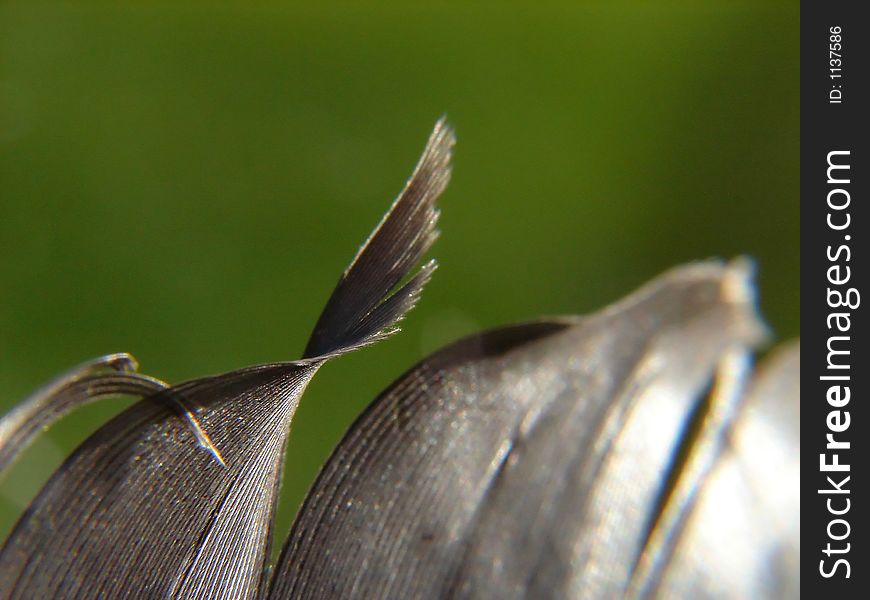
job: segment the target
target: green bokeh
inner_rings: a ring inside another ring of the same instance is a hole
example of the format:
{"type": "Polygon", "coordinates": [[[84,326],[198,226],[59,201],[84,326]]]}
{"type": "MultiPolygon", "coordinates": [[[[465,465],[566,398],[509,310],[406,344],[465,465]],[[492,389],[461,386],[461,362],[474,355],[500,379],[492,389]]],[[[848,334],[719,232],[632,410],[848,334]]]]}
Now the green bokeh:
{"type": "MultiPolygon", "coordinates": [[[[458,134],[454,179],[441,204],[443,234],[433,253],[442,265],[401,336],[328,365],[311,385],[293,424],[277,535],[282,539],[305,490],[342,432],[375,394],[425,354],[465,333],[538,315],[592,312],[672,265],[699,258],[747,254],[757,258],[763,311],[778,338],[798,335],[799,3],[795,2],[427,3],[290,3],[286,2],[156,3],[38,2],[0,2],[0,406],[3,410],[54,375],[88,358],[121,350],[137,355],[144,372],[175,382],[257,363],[297,358],[334,281],[409,174],[435,119],[446,111],[458,134]]],[[[123,405],[109,400],[75,414],[46,434],[0,485],[0,536],[9,530],[22,508],[66,453],[123,405]]]]}

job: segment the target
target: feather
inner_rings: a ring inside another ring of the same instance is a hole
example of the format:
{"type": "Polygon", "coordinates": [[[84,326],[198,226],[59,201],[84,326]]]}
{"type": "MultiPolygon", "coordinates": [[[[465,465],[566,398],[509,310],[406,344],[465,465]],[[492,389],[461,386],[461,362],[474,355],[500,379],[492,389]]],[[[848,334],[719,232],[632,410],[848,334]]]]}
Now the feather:
{"type": "Polygon", "coordinates": [[[664,275],[620,303],[590,317],[554,319],[499,329],[467,338],[423,360],[384,392],[351,428],[329,460],[306,499],[278,562],[270,598],[615,598],[629,591],[630,578],[660,513],[666,512],[669,474],[678,463],[680,443],[691,429],[693,415],[709,394],[718,398],[710,406],[731,406],[744,389],[747,350],[763,338],[744,261],[726,265],[710,262],[687,266],[664,275]]]}
{"type": "Polygon", "coordinates": [[[257,596],[269,552],[269,537],[290,422],[307,384],[327,359],[382,339],[396,330],[395,324],[413,307],[434,266],[429,264],[391,295],[435,239],[435,200],[448,181],[452,132],[443,120],[438,122],[421,160],[402,193],[341,278],[314,331],[303,360],[248,368],[180,384],[153,394],[110,421],[89,438],[58,469],[25,512],[0,552],[0,598],[75,598],[110,597],[213,599],[243,599],[257,596]]]}

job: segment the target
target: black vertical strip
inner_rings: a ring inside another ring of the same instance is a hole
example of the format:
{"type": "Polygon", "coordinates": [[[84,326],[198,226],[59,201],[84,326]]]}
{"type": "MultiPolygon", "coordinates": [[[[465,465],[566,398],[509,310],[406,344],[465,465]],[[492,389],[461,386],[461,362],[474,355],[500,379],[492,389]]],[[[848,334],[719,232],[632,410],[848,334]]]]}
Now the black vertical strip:
{"type": "Polygon", "coordinates": [[[864,598],[870,588],[870,572],[867,548],[870,541],[866,517],[870,474],[867,469],[868,440],[867,381],[870,376],[866,358],[868,332],[865,302],[870,302],[870,291],[865,284],[868,265],[865,238],[870,235],[867,207],[870,164],[868,149],[868,43],[870,27],[861,2],[815,0],[801,4],[801,125],[802,349],[810,355],[802,361],[803,414],[802,425],[802,569],[801,582],[807,597],[864,598]]]}

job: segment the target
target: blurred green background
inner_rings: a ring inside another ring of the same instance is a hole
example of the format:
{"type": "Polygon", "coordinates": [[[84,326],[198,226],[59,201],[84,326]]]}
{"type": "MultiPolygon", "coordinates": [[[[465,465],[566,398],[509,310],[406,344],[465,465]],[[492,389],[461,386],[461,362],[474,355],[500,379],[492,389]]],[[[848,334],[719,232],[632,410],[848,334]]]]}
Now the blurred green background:
{"type": "MultiPolygon", "coordinates": [[[[0,3],[0,406],[4,410],[56,374],[90,357],[118,351],[133,352],[145,372],[175,382],[252,364],[296,358],[339,274],[405,181],[435,120],[446,112],[458,133],[453,182],[442,200],[442,237],[433,252],[442,265],[399,337],[337,361],[322,370],[309,389],[292,428],[277,536],[282,539],[305,490],[346,427],[375,395],[419,358],[465,333],[534,316],[595,311],[676,263],[712,256],[751,255],[757,259],[763,311],[778,338],[798,335],[799,6],[797,2],[440,2],[415,5],[401,2],[84,2],[52,3],[26,0],[0,3]]],[[[76,413],[44,435],[0,485],[0,535],[4,534],[65,454],[126,403],[110,400],[76,413]]]]}

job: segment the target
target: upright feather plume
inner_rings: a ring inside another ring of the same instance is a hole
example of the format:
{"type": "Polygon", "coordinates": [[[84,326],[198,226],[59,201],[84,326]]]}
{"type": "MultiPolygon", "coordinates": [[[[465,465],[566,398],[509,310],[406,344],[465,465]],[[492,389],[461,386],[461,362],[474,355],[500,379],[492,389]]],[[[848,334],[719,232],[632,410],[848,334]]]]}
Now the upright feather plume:
{"type": "Polygon", "coordinates": [[[394,294],[389,295],[440,235],[436,227],[439,213],[434,204],[448,183],[451,173],[451,150],[456,138],[443,117],[435,126],[421,158],[406,186],[344,272],[324,308],[303,354],[305,359],[346,352],[378,341],[398,331],[397,324],[414,305],[436,266],[433,259],[394,294]]]}

